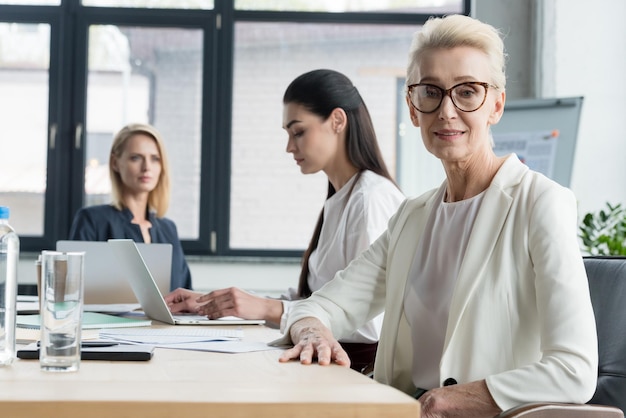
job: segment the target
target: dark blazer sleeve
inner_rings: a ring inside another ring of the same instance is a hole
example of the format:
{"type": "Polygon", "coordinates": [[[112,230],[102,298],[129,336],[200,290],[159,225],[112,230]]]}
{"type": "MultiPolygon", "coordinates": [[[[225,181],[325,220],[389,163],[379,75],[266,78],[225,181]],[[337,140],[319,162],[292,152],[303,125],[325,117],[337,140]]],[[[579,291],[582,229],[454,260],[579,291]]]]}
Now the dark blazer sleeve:
{"type": "Polygon", "coordinates": [[[69,235],[69,240],[94,241],[98,240],[96,224],[93,217],[89,215],[91,211],[85,210],[87,208],[81,208],[76,214],[73,220],[69,235]]]}

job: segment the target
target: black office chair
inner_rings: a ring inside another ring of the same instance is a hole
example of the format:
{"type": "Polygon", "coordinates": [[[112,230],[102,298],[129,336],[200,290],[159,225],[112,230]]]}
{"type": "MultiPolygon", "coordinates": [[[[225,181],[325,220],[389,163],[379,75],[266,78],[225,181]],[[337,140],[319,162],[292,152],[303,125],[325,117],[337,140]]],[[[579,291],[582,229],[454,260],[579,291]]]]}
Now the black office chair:
{"type": "Polygon", "coordinates": [[[503,412],[498,418],[623,418],[626,410],[626,257],[608,256],[584,257],[584,262],[588,277],[591,297],[597,326],[599,357],[598,379],[596,391],[591,400],[585,405],[548,403],[525,404],[503,412]]]}

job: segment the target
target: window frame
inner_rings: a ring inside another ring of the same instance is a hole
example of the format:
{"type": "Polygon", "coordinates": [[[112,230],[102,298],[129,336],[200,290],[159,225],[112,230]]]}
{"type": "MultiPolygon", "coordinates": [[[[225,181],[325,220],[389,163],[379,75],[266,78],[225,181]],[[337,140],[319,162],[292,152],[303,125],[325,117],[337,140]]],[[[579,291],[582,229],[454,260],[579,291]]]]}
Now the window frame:
{"type": "MultiPolygon", "coordinates": [[[[199,210],[200,214],[198,240],[181,240],[185,254],[213,254],[214,252],[210,245],[214,219],[210,196],[218,174],[216,170],[216,155],[214,149],[219,108],[217,104],[222,100],[216,87],[215,66],[219,31],[217,27],[217,12],[212,10],[144,9],[90,7],[81,6],[84,10],[77,22],[78,28],[77,33],[88,33],[90,25],[109,24],[142,27],[159,27],[163,26],[190,29],[200,29],[204,31],[203,69],[201,110],[202,114],[201,130],[200,195],[199,210]]],[[[83,206],[84,170],[85,165],[83,148],[80,148],[74,157],[73,165],[77,175],[73,176],[77,183],[71,187],[75,191],[71,206],[70,224],[74,213],[83,206]]],[[[75,49],[81,53],[77,66],[83,69],[76,79],[80,84],[82,89],[86,89],[88,68],[86,55],[88,38],[84,36],[79,38],[75,49]]],[[[75,122],[85,125],[86,115],[86,90],[75,94],[75,122]]],[[[83,131],[83,146],[85,144],[83,131]]]]}

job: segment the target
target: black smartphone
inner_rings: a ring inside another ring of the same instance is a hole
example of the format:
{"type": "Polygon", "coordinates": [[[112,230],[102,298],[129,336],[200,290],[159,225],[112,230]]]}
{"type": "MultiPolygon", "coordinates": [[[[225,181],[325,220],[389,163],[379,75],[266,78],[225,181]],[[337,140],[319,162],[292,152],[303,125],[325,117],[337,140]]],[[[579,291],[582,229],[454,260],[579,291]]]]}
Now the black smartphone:
{"type": "MultiPolygon", "coordinates": [[[[94,344],[89,343],[81,345],[81,360],[127,361],[146,361],[152,358],[154,351],[154,346],[141,344],[136,345],[111,343],[105,344],[94,344]]],[[[39,359],[39,348],[38,343],[31,343],[17,351],[17,357],[21,359],[39,359]]]]}

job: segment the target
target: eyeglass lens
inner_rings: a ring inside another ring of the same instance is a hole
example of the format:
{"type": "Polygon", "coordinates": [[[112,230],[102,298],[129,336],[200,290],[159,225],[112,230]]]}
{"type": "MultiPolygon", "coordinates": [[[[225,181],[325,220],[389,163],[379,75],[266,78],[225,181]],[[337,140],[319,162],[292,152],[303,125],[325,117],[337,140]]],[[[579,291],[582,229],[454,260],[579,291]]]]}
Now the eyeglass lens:
{"type": "Polygon", "coordinates": [[[483,84],[470,82],[457,85],[448,90],[445,90],[437,86],[425,84],[414,86],[411,93],[411,100],[414,106],[420,111],[426,113],[432,112],[439,108],[445,95],[449,95],[454,105],[462,111],[471,112],[476,110],[481,107],[485,99],[487,90],[483,84]]]}

